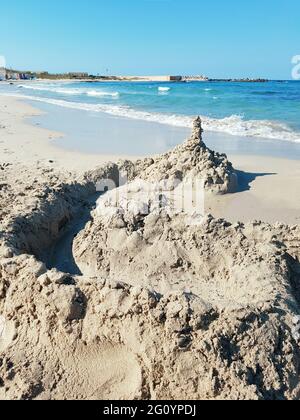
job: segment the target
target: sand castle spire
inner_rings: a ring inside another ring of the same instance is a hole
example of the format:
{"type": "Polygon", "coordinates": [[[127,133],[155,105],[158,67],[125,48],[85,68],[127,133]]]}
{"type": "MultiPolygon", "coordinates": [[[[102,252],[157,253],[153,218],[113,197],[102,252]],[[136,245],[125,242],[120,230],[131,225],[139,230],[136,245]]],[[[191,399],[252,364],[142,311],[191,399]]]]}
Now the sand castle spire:
{"type": "Polygon", "coordinates": [[[193,122],[192,139],[199,140],[201,143],[202,141],[202,136],[203,130],[202,125],[202,121],[200,116],[198,116],[193,122]]]}

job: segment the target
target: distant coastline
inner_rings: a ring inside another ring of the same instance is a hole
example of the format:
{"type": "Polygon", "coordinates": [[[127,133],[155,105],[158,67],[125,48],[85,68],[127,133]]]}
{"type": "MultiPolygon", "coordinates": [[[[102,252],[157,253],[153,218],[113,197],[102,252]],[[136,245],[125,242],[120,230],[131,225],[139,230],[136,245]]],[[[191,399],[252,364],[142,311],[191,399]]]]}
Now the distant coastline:
{"type": "Polygon", "coordinates": [[[269,82],[269,80],[264,78],[232,78],[218,79],[212,78],[202,75],[165,75],[143,76],[127,75],[129,76],[99,75],[94,75],[83,72],[75,72],[52,74],[48,72],[20,71],[11,69],[0,68],[0,81],[38,80],[53,81],[61,81],[110,82],[184,82],[190,82],[194,81],[205,82],[234,82],[257,83],[269,82]]]}

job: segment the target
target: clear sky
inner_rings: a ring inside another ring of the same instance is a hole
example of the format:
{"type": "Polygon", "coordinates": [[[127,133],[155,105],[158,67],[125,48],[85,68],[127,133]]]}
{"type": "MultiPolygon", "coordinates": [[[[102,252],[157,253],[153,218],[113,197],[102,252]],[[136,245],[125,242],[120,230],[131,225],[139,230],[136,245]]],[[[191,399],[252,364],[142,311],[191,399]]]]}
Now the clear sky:
{"type": "Polygon", "coordinates": [[[0,54],[6,57],[7,65],[21,69],[48,70],[52,72],[73,71],[87,71],[92,73],[129,74],[205,74],[212,77],[246,77],[291,78],[292,56],[300,54],[300,0],[294,0],[104,0],[15,0],[11,2],[2,0],[0,11],[0,54]]]}

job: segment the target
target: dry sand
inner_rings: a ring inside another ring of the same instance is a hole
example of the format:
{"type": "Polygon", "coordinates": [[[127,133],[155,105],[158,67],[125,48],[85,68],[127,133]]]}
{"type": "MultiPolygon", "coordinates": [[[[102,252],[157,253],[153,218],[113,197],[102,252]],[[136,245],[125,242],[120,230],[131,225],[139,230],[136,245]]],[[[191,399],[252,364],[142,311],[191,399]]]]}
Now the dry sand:
{"type": "Polygon", "coordinates": [[[213,198],[211,202],[207,201],[207,209],[217,217],[223,217],[231,222],[240,221],[246,222],[256,220],[261,220],[273,223],[277,221],[292,224],[298,224],[300,220],[300,162],[297,160],[291,160],[257,156],[240,156],[232,155],[230,158],[238,172],[240,188],[240,192],[236,194],[213,198]]]}
{"type": "MultiPolygon", "coordinates": [[[[75,159],[76,155],[52,147],[48,137],[55,134],[26,124],[21,117],[33,113],[32,109],[13,100],[1,98],[0,113],[0,183],[0,347],[0,399],[254,399],[300,399],[299,377],[300,354],[294,319],[300,312],[299,225],[258,223],[229,223],[207,214],[195,223],[187,223],[185,214],[170,214],[168,204],[158,207],[154,196],[149,215],[145,214],[141,190],[135,187],[136,178],[161,180],[162,174],[181,176],[182,180],[201,174],[206,180],[206,190],[212,212],[227,212],[231,218],[271,217],[267,211],[277,204],[279,220],[287,217],[296,220],[297,200],[292,196],[298,163],[266,159],[262,168],[261,159],[233,162],[234,167],[247,172],[273,172],[279,175],[261,177],[250,182],[251,190],[225,195],[234,189],[231,180],[235,172],[226,157],[209,151],[201,141],[201,131],[198,120],[191,138],[168,154],[153,159],[104,165],[96,169],[99,157],[80,156],[80,164],[75,159]],[[95,180],[103,176],[112,177],[123,167],[130,169],[132,187],[136,189],[136,196],[116,206],[106,194],[103,205],[91,213],[90,221],[79,228],[69,240],[72,267],[77,266],[79,273],[58,271],[54,262],[45,267],[54,248],[59,255],[62,238],[69,232],[71,220],[81,219],[83,213],[89,211],[90,199],[95,193],[95,180]],[[241,206],[245,200],[249,210],[246,216],[241,206]],[[282,195],[276,189],[276,179],[281,183],[282,195]]],[[[249,175],[239,175],[241,189],[247,189],[249,175]]]]}

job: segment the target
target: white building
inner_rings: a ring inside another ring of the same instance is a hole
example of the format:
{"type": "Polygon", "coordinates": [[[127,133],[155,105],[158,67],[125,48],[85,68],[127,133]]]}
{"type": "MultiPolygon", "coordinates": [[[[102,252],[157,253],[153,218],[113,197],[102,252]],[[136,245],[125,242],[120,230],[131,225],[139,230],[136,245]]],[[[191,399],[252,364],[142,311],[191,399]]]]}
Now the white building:
{"type": "Polygon", "coordinates": [[[6,80],[6,69],[4,68],[0,68],[0,81],[6,80]]]}

